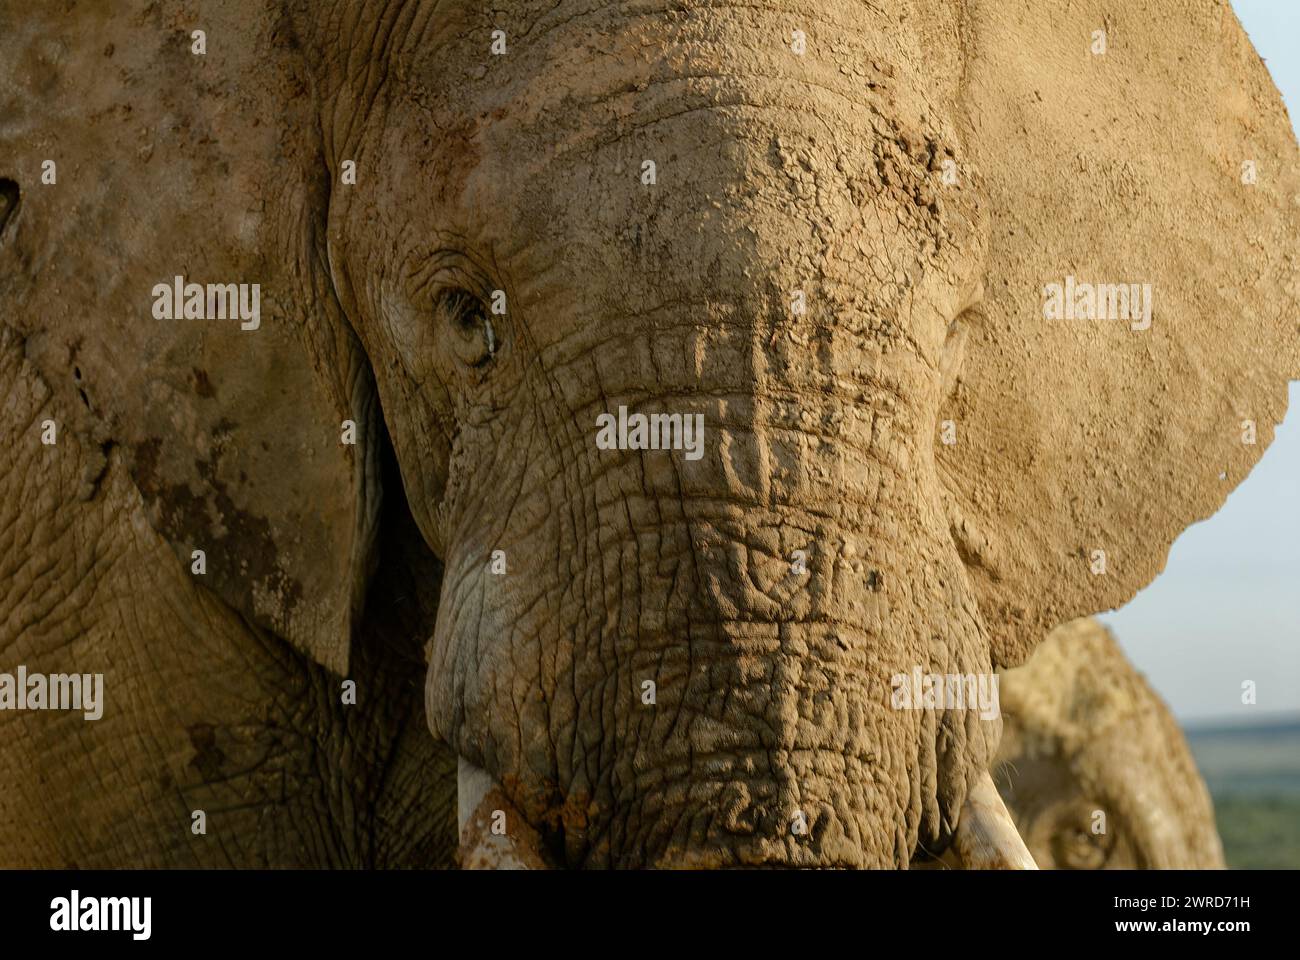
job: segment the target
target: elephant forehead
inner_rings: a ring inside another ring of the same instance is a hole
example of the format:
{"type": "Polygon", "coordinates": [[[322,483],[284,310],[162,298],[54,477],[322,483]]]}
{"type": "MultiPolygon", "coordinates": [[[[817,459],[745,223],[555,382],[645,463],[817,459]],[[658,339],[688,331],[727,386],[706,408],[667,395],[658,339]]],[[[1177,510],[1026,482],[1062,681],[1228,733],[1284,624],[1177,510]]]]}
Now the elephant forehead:
{"type": "Polygon", "coordinates": [[[586,298],[660,300],[698,298],[723,287],[740,296],[831,281],[859,311],[887,315],[906,298],[914,298],[924,272],[961,280],[970,271],[936,257],[944,241],[961,250],[975,204],[934,195],[938,168],[959,151],[948,104],[958,35],[942,3],[914,17],[877,13],[858,4],[828,4],[798,16],[771,5],[690,7],[654,3],[619,5],[560,3],[463,14],[429,27],[423,44],[389,38],[401,52],[378,100],[385,123],[382,169],[394,187],[373,201],[388,208],[377,221],[418,227],[426,235],[439,231],[486,252],[516,286],[532,284],[556,306],[586,312],[586,298]],[[575,303],[558,303],[567,288],[575,303]]]}
{"type": "MultiPolygon", "coordinates": [[[[504,49],[498,57],[464,50],[458,59],[466,75],[454,85],[453,113],[473,106],[499,138],[511,138],[514,149],[504,155],[526,166],[531,157],[561,156],[646,133],[674,119],[693,119],[697,137],[736,136],[752,126],[765,108],[777,114],[776,126],[790,123],[781,113],[801,113],[820,129],[822,140],[845,142],[904,133],[945,135],[947,84],[929,49],[924,49],[906,21],[882,20],[860,4],[822,4],[816,12],[797,16],[764,4],[743,7],[709,6],[664,10],[653,4],[635,4],[545,16],[517,37],[502,29],[504,49]],[[751,115],[719,108],[750,107],[751,115]]],[[[425,73],[439,70],[444,61],[427,64],[425,73]]]]}
{"type": "MultiPolygon", "coordinates": [[[[874,255],[883,260],[891,249],[900,261],[925,242],[922,223],[938,213],[890,191],[877,168],[912,164],[891,146],[877,155],[870,127],[862,127],[862,136],[834,142],[819,134],[814,118],[782,109],[720,104],[646,122],[623,137],[614,137],[612,127],[587,131],[588,150],[528,151],[511,162],[494,150],[468,180],[465,200],[487,242],[507,255],[535,253],[547,262],[583,262],[589,282],[599,276],[621,283],[652,274],[658,283],[674,276],[682,281],[674,296],[696,295],[701,277],[742,289],[777,264],[802,265],[789,279],[810,280],[830,265],[826,255],[833,242],[851,249],[855,261],[874,255]]],[[[891,269],[879,271],[882,282],[899,280],[891,269]]]]}
{"type": "Polygon", "coordinates": [[[822,4],[815,13],[795,15],[767,4],[666,9],[660,4],[598,5],[560,3],[540,15],[521,4],[508,13],[484,13],[469,25],[444,25],[407,60],[404,54],[386,82],[385,114],[407,130],[384,160],[409,162],[434,146],[457,188],[467,187],[467,171],[487,165],[475,201],[499,196],[504,174],[518,180],[552,177],[554,167],[616,148],[639,176],[642,161],[671,162],[672,156],[643,156],[658,143],[710,145],[720,140],[747,141],[761,154],[773,148],[771,134],[799,124],[827,155],[862,153],[869,159],[873,143],[884,138],[911,148],[955,146],[956,137],[949,119],[951,57],[959,45],[953,28],[949,44],[921,41],[934,14],[913,18],[878,14],[860,4],[822,4]]]}
{"type": "MultiPolygon", "coordinates": [[[[484,17],[498,43],[491,51],[500,61],[489,70],[518,69],[516,76],[534,75],[545,82],[531,89],[536,103],[568,92],[600,98],[628,84],[643,86],[659,77],[720,76],[753,71],[770,76],[801,75],[830,87],[838,76],[852,77],[883,99],[892,99],[907,85],[914,93],[948,94],[959,74],[960,27],[955,3],[895,1],[881,6],[848,0],[828,0],[794,11],[784,2],[686,4],[654,0],[613,5],[582,0],[548,2],[513,4],[509,12],[495,12],[484,17]]],[[[461,33],[477,44],[476,30],[461,33]]]]}
{"type": "Polygon", "coordinates": [[[951,279],[975,269],[952,270],[954,257],[977,262],[976,245],[962,243],[972,232],[972,207],[960,197],[940,198],[935,170],[956,148],[938,114],[889,114],[869,93],[845,87],[832,91],[804,78],[732,71],[724,74],[663,77],[552,116],[505,114],[476,133],[475,162],[458,200],[468,235],[476,235],[505,262],[522,264],[517,276],[581,287],[588,295],[642,303],[709,298],[725,289],[733,297],[781,295],[800,288],[821,303],[887,318],[924,283],[926,273],[951,279]]]}

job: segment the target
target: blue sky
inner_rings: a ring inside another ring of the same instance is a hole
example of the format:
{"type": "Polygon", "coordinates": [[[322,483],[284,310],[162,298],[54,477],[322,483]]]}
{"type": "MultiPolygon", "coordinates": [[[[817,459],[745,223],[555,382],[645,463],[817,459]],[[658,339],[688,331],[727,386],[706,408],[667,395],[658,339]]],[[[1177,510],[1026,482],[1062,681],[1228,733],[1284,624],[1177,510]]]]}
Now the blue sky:
{"type": "MultiPolygon", "coordinates": [[[[1188,529],[1173,545],[1165,572],[1124,608],[1100,618],[1109,625],[1134,663],[1142,670],[1181,720],[1262,719],[1269,714],[1300,712],[1300,412],[1300,382],[1291,383],[1289,413],[1259,464],[1213,517],[1188,529]],[[1253,679],[1258,693],[1256,706],[1241,705],[1241,683],[1253,679]]],[[[1295,124],[1300,104],[1300,3],[1295,0],[1233,0],[1232,5],[1274,78],[1295,124]]]]}

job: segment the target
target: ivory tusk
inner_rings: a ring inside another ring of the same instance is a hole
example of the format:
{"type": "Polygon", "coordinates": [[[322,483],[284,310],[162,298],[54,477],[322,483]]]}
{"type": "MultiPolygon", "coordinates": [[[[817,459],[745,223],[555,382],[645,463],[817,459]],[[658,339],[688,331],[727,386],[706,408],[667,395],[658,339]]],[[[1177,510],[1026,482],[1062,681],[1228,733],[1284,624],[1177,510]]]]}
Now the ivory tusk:
{"type": "Polygon", "coordinates": [[[964,869],[1038,869],[996,789],[989,773],[984,771],[969,791],[962,809],[952,845],[964,869]]]}
{"type": "Polygon", "coordinates": [[[505,793],[488,773],[458,757],[457,809],[459,834],[459,860],[462,869],[545,869],[548,865],[543,857],[541,838],[512,805],[505,793]]]}

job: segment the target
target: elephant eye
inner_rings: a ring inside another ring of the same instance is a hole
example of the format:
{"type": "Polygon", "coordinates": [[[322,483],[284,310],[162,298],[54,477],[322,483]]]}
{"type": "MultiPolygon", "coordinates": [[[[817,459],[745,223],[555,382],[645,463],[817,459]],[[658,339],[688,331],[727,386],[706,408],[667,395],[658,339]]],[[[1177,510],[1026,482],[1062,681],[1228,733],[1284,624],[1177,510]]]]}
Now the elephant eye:
{"type": "Polygon", "coordinates": [[[497,338],[487,307],[479,296],[463,288],[454,287],[441,290],[435,297],[434,304],[436,320],[446,331],[451,348],[460,361],[471,367],[482,367],[494,357],[498,348],[497,338]]]}
{"type": "Polygon", "coordinates": [[[1061,827],[1053,837],[1053,857],[1059,869],[1094,870],[1103,868],[1109,859],[1112,845],[1108,837],[1093,834],[1086,824],[1078,823],[1069,823],[1061,827]]]}

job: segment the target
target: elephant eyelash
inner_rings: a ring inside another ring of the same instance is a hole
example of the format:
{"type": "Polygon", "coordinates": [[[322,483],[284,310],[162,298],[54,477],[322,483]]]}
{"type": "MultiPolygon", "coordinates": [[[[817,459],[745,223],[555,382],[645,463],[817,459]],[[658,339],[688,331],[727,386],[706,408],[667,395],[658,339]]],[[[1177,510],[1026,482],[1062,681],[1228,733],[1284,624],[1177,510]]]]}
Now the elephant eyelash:
{"type": "Polygon", "coordinates": [[[457,336],[452,345],[460,359],[468,365],[475,368],[484,366],[495,357],[499,345],[487,306],[481,297],[462,287],[449,287],[438,292],[434,299],[435,316],[450,325],[457,336]],[[481,349],[473,341],[481,337],[481,349]]]}

